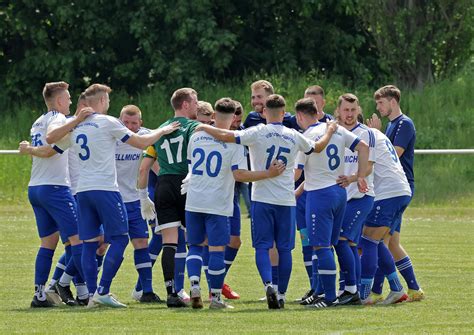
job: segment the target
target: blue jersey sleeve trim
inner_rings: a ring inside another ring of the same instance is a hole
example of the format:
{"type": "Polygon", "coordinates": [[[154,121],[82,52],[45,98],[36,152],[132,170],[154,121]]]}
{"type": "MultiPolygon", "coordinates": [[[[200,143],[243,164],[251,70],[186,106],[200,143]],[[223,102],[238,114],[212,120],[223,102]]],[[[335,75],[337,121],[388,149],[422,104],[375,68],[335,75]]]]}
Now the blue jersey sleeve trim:
{"type": "Polygon", "coordinates": [[[297,169],[303,170],[304,168],[304,164],[298,164],[297,167],[297,169]]]}
{"type": "Polygon", "coordinates": [[[61,154],[65,151],[63,150],[57,146],[55,144],[52,148],[57,152],[60,154],[61,154]]]}
{"type": "Polygon", "coordinates": [[[124,144],[130,137],[130,134],[129,136],[128,134],[124,136],[121,140],[124,144]]]}
{"type": "Polygon", "coordinates": [[[237,144],[241,144],[241,141],[240,136],[236,135],[235,138],[236,145],[237,144]]]}
{"type": "Polygon", "coordinates": [[[190,166],[191,163],[191,160],[188,159],[187,162],[190,166]]]}
{"type": "Polygon", "coordinates": [[[237,165],[232,165],[231,170],[232,168],[232,171],[240,169],[239,168],[239,166],[237,165]]]}
{"type": "Polygon", "coordinates": [[[315,148],[311,148],[308,152],[305,152],[306,155],[308,155],[312,153],[313,153],[314,149],[315,148]]]}
{"type": "Polygon", "coordinates": [[[349,149],[354,152],[355,147],[357,146],[360,141],[359,137],[358,139],[357,137],[351,145],[349,149]]]}

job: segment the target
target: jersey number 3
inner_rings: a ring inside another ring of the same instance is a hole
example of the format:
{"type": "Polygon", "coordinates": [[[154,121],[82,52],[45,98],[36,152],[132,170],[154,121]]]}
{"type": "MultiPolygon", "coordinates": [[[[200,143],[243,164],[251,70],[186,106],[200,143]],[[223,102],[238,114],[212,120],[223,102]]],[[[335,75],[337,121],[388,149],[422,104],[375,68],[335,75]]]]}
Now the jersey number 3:
{"type": "Polygon", "coordinates": [[[80,159],[84,161],[89,159],[90,157],[90,150],[88,146],[87,145],[87,137],[85,134],[81,134],[76,137],[76,142],[79,146],[80,144],[81,152],[78,153],[80,159]]]}

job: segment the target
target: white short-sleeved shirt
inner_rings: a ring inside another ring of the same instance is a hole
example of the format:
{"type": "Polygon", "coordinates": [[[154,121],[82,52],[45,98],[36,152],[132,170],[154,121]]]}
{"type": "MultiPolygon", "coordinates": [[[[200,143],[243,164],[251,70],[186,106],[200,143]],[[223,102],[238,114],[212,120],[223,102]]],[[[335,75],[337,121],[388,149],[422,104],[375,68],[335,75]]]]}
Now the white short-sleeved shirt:
{"type": "Polygon", "coordinates": [[[247,162],[244,147],[233,143],[225,143],[217,140],[206,132],[200,131],[194,133],[190,139],[187,152],[191,176],[187,193],[185,210],[189,211],[226,216],[232,216],[233,212],[234,182],[232,171],[237,170],[247,170],[247,162]]]}
{"type": "MultiPolygon", "coordinates": [[[[360,123],[359,123],[350,131],[368,144],[369,148],[369,162],[375,162],[375,136],[370,128],[360,123]]],[[[374,180],[374,171],[370,175],[366,177],[366,179],[369,190],[367,193],[363,193],[359,192],[358,188],[357,183],[352,183],[346,188],[347,194],[347,200],[354,199],[358,199],[363,197],[364,195],[375,196],[373,178],[374,180]]],[[[345,151],[344,162],[344,175],[352,175],[357,173],[358,169],[358,151],[352,151],[346,147],[345,151]]]]}
{"type": "MultiPolygon", "coordinates": [[[[51,146],[59,153],[48,158],[32,157],[32,168],[29,186],[50,185],[70,186],[68,171],[68,154],[63,154],[63,150],[54,145],[51,146]]],[[[31,145],[35,147],[49,145],[46,141],[46,136],[48,128],[53,124],[63,125],[66,121],[66,117],[62,114],[56,111],[49,111],[38,118],[33,124],[30,131],[31,139],[31,145]]]]}
{"type": "MultiPolygon", "coordinates": [[[[125,203],[139,200],[139,197],[137,189],[137,179],[141,158],[143,151],[128,144],[121,141],[116,141],[116,146],[115,159],[117,171],[117,180],[120,192],[125,203]]],[[[139,135],[147,134],[151,131],[145,128],[140,128],[137,133],[139,135]]]]}
{"type": "Polygon", "coordinates": [[[78,155],[74,147],[70,147],[68,150],[68,170],[70,182],[70,186],[72,195],[75,195],[77,192],[77,188],[79,177],[80,172],[78,171],[80,170],[79,161],[78,155]]]}
{"type": "Polygon", "coordinates": [[[285,171],[277,177],[266,179],[253,183],[252,192],[252,200],[272,204],[286,206],[295,206],[296,202],[294,194],[294,173],[293,168],[295,164],[296,157],[298,153],[307,154],[311,153],[316,143],[311,139],[305,137],[297,131],[286,127],[279,123],[262,124],[243,130],[235,132],[236,143],[248,146],[252,171],[259,171],[267,170],[273,160],[278,159],[282,160],[286,165],[285,171]]]}
{"type": "Polygon", "coordinates": [[[116,118],[108,115],[98,114],[93,114],[78,125],[73,131],[71,137],[71,143],[78,156],[80,171],[78,183],[77,192],[81,192],[93,190],[108,191],[119,191],[117,181],[117,176],[115,162],[116,141],[120,140],[125,143],[134,133],[127,128],[116,118]]]}
{"type": "Polygon", "coordinates": [[[375,201],[401,196],[411,196],[411,190],[402,166],[395,149],[389,139],[381,132],[376,129],[372,129],[375,136],[375,146],[376,152],[374,168],[374,177],[375,201]]]}
{"type": "MultiPolygon", "coordinates": [[[[352,152],[360,140],[357,136],[342,127],[338,127],[337,131],[333,134],[326,148],[321,152],[305,156],[300,153],[297,160],[297,168],[304,169],[305,175],[305,181],[304,190],[309,191],[321,189],[335,185],[338,177],[344,174],[344,160],[345,148],[349,148],[352,152]]],[[[303,135],[315,141],[319,140],[326,132],[327,124],[318,122],[307,129],[303,135]]]]}

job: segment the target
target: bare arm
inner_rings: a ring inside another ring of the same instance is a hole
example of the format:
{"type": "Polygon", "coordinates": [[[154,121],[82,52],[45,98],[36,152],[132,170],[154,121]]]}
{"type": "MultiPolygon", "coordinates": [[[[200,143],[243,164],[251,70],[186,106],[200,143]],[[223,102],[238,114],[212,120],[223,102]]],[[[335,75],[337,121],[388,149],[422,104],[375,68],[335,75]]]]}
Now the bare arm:
{"type": "Polygon", "coordinates": [[[48,145],[35,147],[31,146],[28,141],[24,141],[20,142],[19,147],[20,154],[34,156],[42,158],[48,158],[53,156],[58,153],[52,147],[48,145]]]}
{"type": "Polygon", "coordinates": [[[229,143],[235,143],[235,132],[230,130],[213,127],[209,125],[203,124],[199,125],[198,125],[195,131],[204,131],[206,132],[218,140],[221,141],[229,143]]]}
{"type": "Polygon", "coordinates": [[[294,181],[296,181],[301,177],[302,173],[303,170],[301,169],[294,169],[294,181]]]}
{"type": "Polygon", "coordinates": [[[395,149],[398,157],[401,157],[403,154],[405,150],[405,149],[399,146],[394,146],[395,149]]]}
{"type": "Polygon", "coordinates": [[[239,169],[233,171],[233,175],[235,180],[241,182],[253,182],[261,180],[278,176],[284,172],[286,168],[286,166],[280,162],[274,160],[268,170],[264,171],[252,171],[239,169]]]}
{"type": "MultiPolygon", "coordinates": [[[[337,184],[344,188],[350,186],[348,185],[354,182],[357,182],[357,175],[355,174],[351,175],[345,175],[339,176],[337,180],[336,179],[337,184]]],[[[368,161],[368,166],[367,171],[365,176],[367,177],[368,176],[372,173],[373,169],[373,166],[374,162],[370,161],[368,161]]]]}
{"type": "Polygon", "coordinates": [[[304,186],[305,182],[303,181],[298,187],[295,191],[295,197],[298,198],[301,196],[304,191],[304,186]]]}
{"type": "Polygon", "coordinates": [[[164,135],[169,134],[180,128],[180,122],[173,122],[173,123],[158,129],[153,130],[150,134],[140,135],[134,134],[125,142],[132,146],[140,149],[144,149],[149,146],[154,144],[157,141],[164,135]]]}
{"type": "Polygon", "coordinates": [[[150,170],[154,164],[155,160],[152,158],[148,157],[144,157],[141,162],[139,169],[139,172],[137,186],[138,189],[143,189],[147,188],[148,184],[148,179],[150,170]]]}
{"type": "Polygon", "coordinates": [[[358,152],[358,163],[357,182],[360,193],[366,193],[368,190],[367,184],[365,178],[367,171],[368,167],[369,149],[368,145],[364,141],[360,141],[355,148],[358,152]]]}
{"type": "Polygon", "coordinates": [[[64,125],[60,126],[48,131],[46,138],[46,142],[50,144],[57,142],[60,140],[76,127],[80,123],[93,113],[93,111],[89,106],[80,110],[76,116],[76,117],[69,120],[64,125]]]}
{"type": "Polygon", "coordinates": [[[314,152],[319,153],[324,150],[327,145],[329,142],[333,134],[336,132],[337,128],[337,123],[331,121],[327,123],[327,126],[326,133],[315,143],[314,152]]]}

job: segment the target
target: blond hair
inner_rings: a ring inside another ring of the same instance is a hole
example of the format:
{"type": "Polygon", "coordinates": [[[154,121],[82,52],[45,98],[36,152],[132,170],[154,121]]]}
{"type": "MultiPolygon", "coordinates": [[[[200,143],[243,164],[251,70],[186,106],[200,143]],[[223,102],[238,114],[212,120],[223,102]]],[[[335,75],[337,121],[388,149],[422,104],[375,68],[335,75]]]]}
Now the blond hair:
{"type": "Polygon", "coordinates": [[[142,115],[142,113],[138,106],[134,105],[124,105],[120,113],[120,117],[122,117],[124,114],[129,116],[133,116],[138,115],[141,121],[142,115]]]}
{"type": "Polygon", "coordinates": [[[184,101],[190,102],[191,100],[192,95],[196,95],[197,97],[197,93],[194,89],[190,88],[183,88],[176,90],[173,94],[170,100],[170,102],[174,110],[180,110],[184,101]]]}
{"type": "Polygon", "coordinates": [[[274,89],[271,83],[265,80],[260,80],[253,82],[251,85],[251,90],[264,89],[267,94],[270,95],[274,93],[274,89]]]}
{"type": "Polygon", "coordinates": [[[68,90],[69,84],[63,81],[58,81],[60,82],[54,82],[46,83],[44,87],[42,92],[44,100],[46,104],[50,103],[57,95],[59,93],[68,90]]]}

